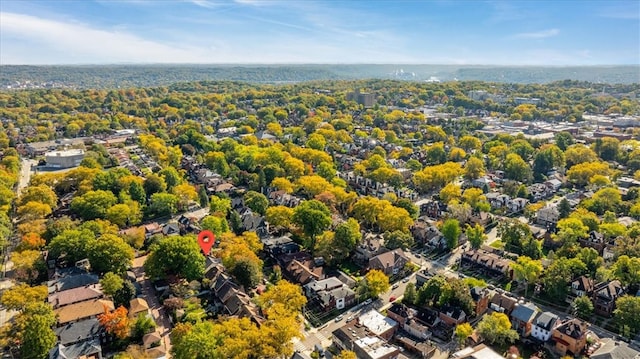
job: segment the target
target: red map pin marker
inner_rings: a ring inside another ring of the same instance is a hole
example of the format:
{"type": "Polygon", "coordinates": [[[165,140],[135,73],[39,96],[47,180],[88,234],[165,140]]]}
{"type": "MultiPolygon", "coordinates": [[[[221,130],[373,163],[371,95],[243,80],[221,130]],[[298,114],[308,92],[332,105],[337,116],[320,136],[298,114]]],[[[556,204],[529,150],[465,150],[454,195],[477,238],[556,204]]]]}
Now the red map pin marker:
{"type": "Polygon", "coordinates": [[[205,255],[209,255],[212,247],[214,245],[215,241],[215,234],[210,231],[206,230],[199,232],[198,238],[198,242],[201,248],[205,255]]]}

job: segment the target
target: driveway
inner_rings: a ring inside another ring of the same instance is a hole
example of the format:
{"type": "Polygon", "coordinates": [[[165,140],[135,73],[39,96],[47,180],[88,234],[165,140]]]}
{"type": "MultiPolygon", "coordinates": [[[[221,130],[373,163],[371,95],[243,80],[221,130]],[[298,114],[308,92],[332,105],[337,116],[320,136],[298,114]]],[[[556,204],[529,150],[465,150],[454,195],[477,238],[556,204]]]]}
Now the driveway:
{"type": "Polygon", "coordinates": [[[133,272],[135,273],[137,281],[140,285],[142,289],[142,293],[150,308],[152,316],[156,324],[156,332],[162,337],[162,341],[166,350],[166,359],[171,357],[170,353],[171,347],[170,334],[172,327],[170,319],[164,308],[159,301],[150,279],[146,277],[143,265],[147,255],[133,259],[133,272]]]}

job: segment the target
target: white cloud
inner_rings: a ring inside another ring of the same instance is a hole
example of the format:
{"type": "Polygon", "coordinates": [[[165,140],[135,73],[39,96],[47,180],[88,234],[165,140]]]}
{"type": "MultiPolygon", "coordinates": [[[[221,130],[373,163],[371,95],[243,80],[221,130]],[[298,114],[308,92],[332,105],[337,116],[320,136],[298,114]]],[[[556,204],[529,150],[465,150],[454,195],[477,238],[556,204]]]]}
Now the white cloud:
{"type": "MultiPolygon", "coordinates": [[[[71,20],[59,21],[10,12],[0,12],[0,64],[67,64],[110,63],[314,63],[417,62],[415,58],[392,44],[384,46],[370,38],[374,35],[378,40],[386,38],[382,33],[359,33],[354,36],[343,36],[338,40],[331,34],[316,33],[312,28],[270,20],[266,23],[293,28],[299,31],[280,33],[278,37],[262,34],[225,32],[223,37],[212,30],[195,37],[181,37],[179,42],[173,43],[146,38],[126,31],[126,27],[100,29],[88,24],[71,20]],[[308,30],[315,32],[310,37],[308,30]]],[[[153,34],[159,32],[148,30],[153,34]]]]}
{"type": "Polygon", "coordinates": [[[534,39],[542,39],[552,37],[557,35],[561,32],[560,31],[559,29],[553,28],[554,29],[540,30],[542,31],[533,32],[519,33],[514,35],[515,38],[534,39]]]}
{"type": "Polygon", "coordinates": [[[64,63],[80,63],[95,62],[108,63],[137,62],[160,63],[203,62],[207,60],[207,56],[197,49],[171,44],[166,44],[146,39],[125,32],[95,29],[85,24],[74,22],[70,23],[44,19],[32,16],[13,13],[0,12],[0,37],[3,47],[0,57],[0,62],[4,64],[15,61],[22,61],[29,64],[64,63]],[[64,56],[64,59],[52,59],[47,56],[50,52],[64,56]],[[22,41],[32,46],[19,46],[22,41]],[[17,53],[11,53],[14,49],[17,53]]]}

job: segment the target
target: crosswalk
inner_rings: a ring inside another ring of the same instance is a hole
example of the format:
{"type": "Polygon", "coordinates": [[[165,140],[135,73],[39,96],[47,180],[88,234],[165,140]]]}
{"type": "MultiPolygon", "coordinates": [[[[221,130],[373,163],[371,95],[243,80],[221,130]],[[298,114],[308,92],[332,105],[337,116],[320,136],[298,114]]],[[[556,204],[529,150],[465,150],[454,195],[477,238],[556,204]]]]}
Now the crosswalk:
{"type": "Polygon", "coordinates": [[[323,346],[327,346],[326,342],[331,342],[331,339],[327,337],[324,333],[320,332],[316,332],[315,335],[323,346]]]}
{"type": "Polygon", "coordinates": [[[294,340],[294,350],[299,352],[303,352],[307,350],[306,346],[298,339],[296,337],[294,340]]]}

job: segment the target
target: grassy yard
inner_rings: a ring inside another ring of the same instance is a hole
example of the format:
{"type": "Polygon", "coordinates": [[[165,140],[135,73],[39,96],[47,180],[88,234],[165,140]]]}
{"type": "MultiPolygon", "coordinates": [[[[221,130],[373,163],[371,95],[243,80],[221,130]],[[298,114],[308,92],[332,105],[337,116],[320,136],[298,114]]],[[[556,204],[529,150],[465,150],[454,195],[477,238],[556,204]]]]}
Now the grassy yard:
{"type": "Polygon", "coordinates": [[[346,261],[341,263],[338,267],[340,270],[354,277],[358,277],[361,268],[359,267],[355,264],[349,261],[346,261]]]}

